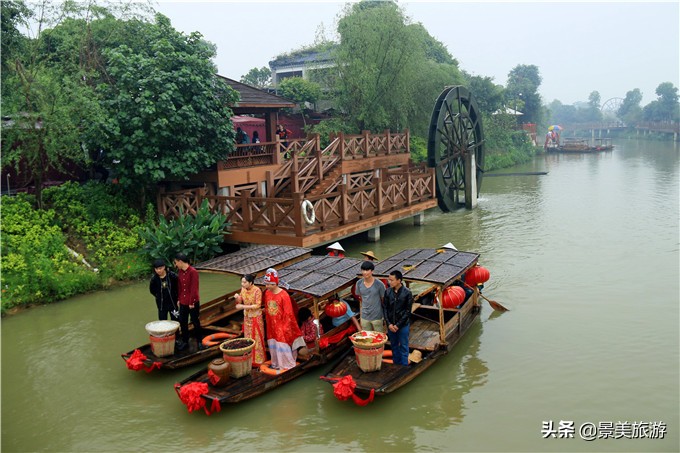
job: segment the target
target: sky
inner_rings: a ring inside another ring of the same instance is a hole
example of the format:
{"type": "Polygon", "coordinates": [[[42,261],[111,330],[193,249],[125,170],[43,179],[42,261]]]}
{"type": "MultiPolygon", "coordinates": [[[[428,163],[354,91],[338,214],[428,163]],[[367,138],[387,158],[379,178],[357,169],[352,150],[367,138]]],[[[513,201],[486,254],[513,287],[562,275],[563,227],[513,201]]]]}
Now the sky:
{"type": "MultiPolygon", "coordinates": [[[[505,85],[508,73],[519,64],[537,66],[543,81],[538,90],[546,104],[556,99],[565,104],[587,101],[591,92],[599,91],[602,103],[612,98],[625,98],[627,92],[639,87],[643,95],[642,106],[656,99],[655,89],[660,83],[669,82],[680,87],[680,2],[519,2],[399,1],[400,5],[412,22],[421,22],[432,36],[444,44],[463,70],[474,75],[492,78],[495,83],[505,85]]],[[[167,16],[177,30],[187,33],[197,31],[218,47],[215,62],[221,75],[238,80],[252,68],[265,66],[278,55],[313,44],[318,33],[323,30],[326,39],[337,40],[337,23],[346,2],[302,1],[211,1],[207,2],[162,0],[155,5],[156,10],[167,16]]]]}

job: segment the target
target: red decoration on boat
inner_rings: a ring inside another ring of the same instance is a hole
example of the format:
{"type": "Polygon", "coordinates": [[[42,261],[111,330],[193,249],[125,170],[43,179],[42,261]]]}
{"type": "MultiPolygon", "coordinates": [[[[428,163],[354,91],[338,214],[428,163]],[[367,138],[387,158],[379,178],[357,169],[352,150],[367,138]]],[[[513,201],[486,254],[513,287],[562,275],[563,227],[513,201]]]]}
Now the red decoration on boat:
{"type": "Polygon", "coordinates": [[[320,338],[319,345],[320,349],[326,349],[329,345],[338,343],[339,341],[357,331],[355,325],[350,325],[348,328],[331,336],[325,337],[320,338]]]}
{"type": "Polygon", "coordinates": [[[210,410],[206,406],[206,402],[202,395],[208,394],[208,384],[203,382],[192,382],[180,387],[179,383],[175,384],[175,390],[183,403],[187,406],[188,412],[190,413],[196,410],[203,409],[208,416],[215,412],[221,411],[221,406],[218,399],[212,399],[210,410]]]}
{"type": "Polygon", "coordinates": [[[345,315],[347,311],[347,307],[345,303],[336,299],[335,301],[329,302],[326,306],[324,310],[327,315],[334,318],[339,317],[345,315]]]}
{"type": "Polygon", "coordinates": [[[347,375],[340,378],[332,378],[334,379],[324,378],[325,380],[336,381],[333,385],[335,397],[343,402],[351,397],[354,403],[360,406],[365,406],[374,400],[375,390],[371,389],[369,396],[364,400],[354,393],[354,389],[356,388],[356,383],[351,375],[347,375]]]}
{"type": "Polygon", "coordinates": [[[443,297],[442,306],[449,309],[455,308],[464,302],[466,294],[464,288],[457,286],[450,286],[445,289],[443,293],[443,297]]]}
{"type": "Polygon", "coordinates": [[[156,368],[159,369],[161,368],[161,362],[154,362],[149,366],[145,364],[146,359],[147,361],[147,356],[142,353],[139,349],[135,349],[132,355],[126,360],[126,364],[128,369],[136,371],[143,369],[148,373],[149,372],[156,368]]]}
{"type": "Polygon", "coordinates": [[[474,287],[475,285],[482,284],[490,279],[490,272],[485,268],[481,266],[475,266],[466,272],[465,277],[465,283],[466,283],[474,287]]]}
{"type": "Polygon", "coordinates": [[[208,370],[208,376],[210,381],[212,385],[216,385],[220,380],[220,377],[211,370],[208,370]]]}

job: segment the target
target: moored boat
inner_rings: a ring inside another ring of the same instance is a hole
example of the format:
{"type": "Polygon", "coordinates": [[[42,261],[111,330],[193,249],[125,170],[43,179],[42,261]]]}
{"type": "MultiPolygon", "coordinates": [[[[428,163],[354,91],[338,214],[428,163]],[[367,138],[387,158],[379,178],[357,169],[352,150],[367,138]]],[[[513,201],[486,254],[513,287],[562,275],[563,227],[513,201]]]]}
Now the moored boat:
{"type": "Polygon", "coordinates": [[[547,152],[568,153],[591,153],[605,151],[611,151],[614,147],[610,138],[599,138],[594,140],[594,146],[586,139],[565,138],[563,143],[561,145],[545,147],[547,152]]]}
{"type": "MultiPolygon", "coordinates": [[[[213,272],[240,276],[246,274],[262,275],[267,268],[285,266],[310,256],[312,249],[290,246],[253,246],[203,262],[194,266],[198,271],[213,272]]],[[[151,343],[147,343],[121,355],[129,369],[137,371],[144,369],[149,372],[155,369],[171,370],[196,364],[221,355],[219,348],[220,341],[213,341],[214,344],[203,349],[192,340],[184,350],[175,349],[172,354],[160,357],[155,354],[151,343]]],[[[241,326],[243,321],[243,312],[235,308],[236,303],[233,296],[240,291],[240,287],[217,298],[201,304],[199,318],[204,336],[213,335],[217,339],[225,340],[242,336],[241,326]]],[[[188,328],[193,331],[193,324],[188,328]]]]}
{"type": "MultiPolygon", "coordinates": [[[[207,414],[220,410],[223,404],[235,403],[258,396],[298,377],[344,354],[350,347],[349,335],[356,331],[350,320],[332,328],[331,320],[324,310],[325,306],[339,295],[348,294],[351,286],[356,282],[361,261],[356,259],[324,256],[313,256],[278,270],[279,278],[289,285],[288,293],[296,299],[299,308],[308,307],[316,321],[325,326],[329,326],[329,330],[318,336],[315,341],[315,346],[307,356],[298,356],[296,366],[284,371],[271,369],[266,364],[258,368],[253,368],[243,376],[229,379],[226,384],[214,385],[208,368],[199,371],[175,385],[176,392],[189,411],[204,409],[207,414]]],[[[261,278],[255,281],[259,285],[264,284],[261,278]]]]}
{"type": "MultiPolygon", "coordinates": [[[[462,279],[464,275],[483,268],[477,265],[479,254],[448,249],[409,249],[380,262],[373,273],[377,278],[386,277],[393,271],[398,270],[403,273],[403,282],[409,286],[414,296],[410,320],[409,351],[410,364],[406,366],[396,365],[386,358],[377,369],[367,370],[360,362],[361,356],[357,354],[348,354],[321,379],[334,383],[334,392],[339,399],[348,399],[351,395],[358,404],[365,404],[376,396],[392,392],[414,379],[452,349],[479,316],[481,308],[479,288],[469,277],[467,285],[462,279]],[[462,303],[452,302],[449,288],[456,288],[463,293],[459,299],[462,303]],[[367,400],[362,398],[368,394],[367,400]]],[[[390,345],[387,341],[384,356],[390,356],[390,345]]],[[[499,308],[505,308],[490,300],[499,308]]]]}

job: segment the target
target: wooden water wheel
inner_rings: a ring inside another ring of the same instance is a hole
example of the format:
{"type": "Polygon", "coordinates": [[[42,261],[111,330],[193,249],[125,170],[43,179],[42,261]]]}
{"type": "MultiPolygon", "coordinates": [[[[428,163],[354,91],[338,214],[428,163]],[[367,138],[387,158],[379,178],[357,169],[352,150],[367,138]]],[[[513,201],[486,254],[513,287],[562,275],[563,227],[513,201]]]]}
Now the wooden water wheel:
{"type": "Polygon", "coordinates": [[[472,207],[471,200],[478,197],[483,174],[484,154],[484,141],[481,114],[469,90],[461,86],[453,86],[445,89],[438,98],[433,111],[429,130],[428,151],[428,166],[435,168],[437,197],[440,208],[447,213],[465,205],[472,207]],[[468,175],[472,160],[470,155],[474,155],[474,169],[476,180],[468,175]]]}

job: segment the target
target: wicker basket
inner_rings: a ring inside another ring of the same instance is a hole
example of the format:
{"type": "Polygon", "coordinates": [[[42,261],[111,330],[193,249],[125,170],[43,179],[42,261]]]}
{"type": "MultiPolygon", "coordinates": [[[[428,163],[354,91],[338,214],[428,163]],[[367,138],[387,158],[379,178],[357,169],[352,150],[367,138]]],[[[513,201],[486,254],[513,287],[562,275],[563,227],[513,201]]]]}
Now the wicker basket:
{"type": "Polygon", "coordinates": [[[232,356],[240,356],[244,355],[248,353],[253,349],[255,345],[255,340],[248,338],[236,338],[234,339],[225,341],[220,344],[220,349],[225,355],[232,356]],[[231,345],[236,342],[247,342],[251,343],[248,346],[236,349],[228,349],[229,345],[231,345]]]}
{"type": "Polygon", "coordinates": [[[174,335],[181,325],[176,321],[160,320],[158,321],[153,321],[146,324],[145,328],[149,335],[156,337],[164,337],[174,335]]]}
{"type": "Polygon", "coordinates": [[[355,347],[356,348],[369,350],[384,347],[388,339],[386,334],[380,332],[372,331],[361,331],[357,332],[350,336],[350,339],[355,347]]]}
{"type": "Polygon", "coordinates": [[[223,353],[223,359],[230,364],[230,376],[234,378],[239,378],[244,377],[250,374],[252,368],[253,358],[253,350],[255,345],[255,341],[249,338],[235,338],[237,339],[228,340],[220,344],[220,349],[223,353]],[[227,346],[236,342],[242,342],[246,341],[251,344],[248,346],[236,349],[227,349],[227,346]]]}

